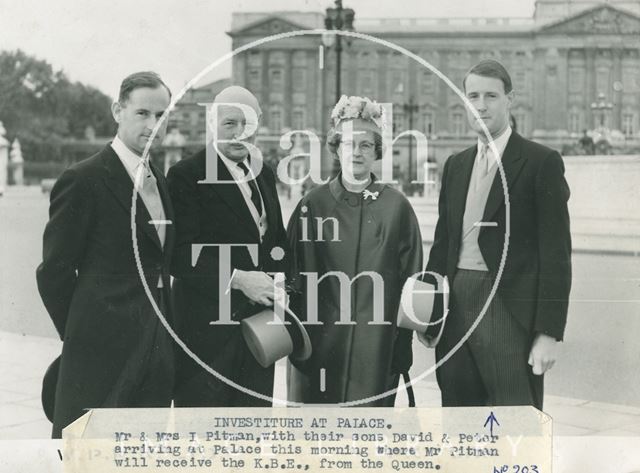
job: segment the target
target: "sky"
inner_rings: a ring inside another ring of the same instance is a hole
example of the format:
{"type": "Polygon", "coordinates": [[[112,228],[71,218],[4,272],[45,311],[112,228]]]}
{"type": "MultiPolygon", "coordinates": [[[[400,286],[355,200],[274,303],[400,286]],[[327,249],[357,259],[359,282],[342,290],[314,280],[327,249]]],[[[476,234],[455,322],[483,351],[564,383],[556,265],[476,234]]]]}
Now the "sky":
{"type": "MultiPolygon", "coordinates": [[[[178,90],[206,66],[231,50],[231,40],[226,33],[230,29],[232,12],[268,12],[290,10],[322,12],[333,4],[333,0],[237,0],[224,2],[219,0],[48,0],[0,0],[0,50],[20,49],[50,63],[56,70],[62,69],[70,79],[94,86],[114,98],[123,77],[137,70],[153,70],[159,73],[174,91],[178,90]]],[[[409,0],[344,0],[344,6],[353,8],[356,13],[356,30],[358,18],[425,17],[532,17],[535,0],[451,0],[441,1],[409,0]]],[[[229,63],[213,71],[209,78],[214,79],[231,76],[229,63]]]]}

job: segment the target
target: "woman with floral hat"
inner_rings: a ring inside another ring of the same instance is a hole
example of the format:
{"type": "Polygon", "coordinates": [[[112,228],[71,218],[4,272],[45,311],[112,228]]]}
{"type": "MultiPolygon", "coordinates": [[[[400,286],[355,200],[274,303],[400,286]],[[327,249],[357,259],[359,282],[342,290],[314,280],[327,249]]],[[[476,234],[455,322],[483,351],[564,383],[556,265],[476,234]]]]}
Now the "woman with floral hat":
{"type": "Polygon", "coordinates": [[[384,110],[381,105],[367,98],[342,96],[331,115],[332,126],[327,139],[327,147],[341,164],[341,172],[330,182],[314,189],[301,199],[289,221],[288,234],[291,251],[289,282],[296,292],[292,299],[292,307],[305,322],[311,339],[313,353],[309,359],[289,367],[289,400],[307,403],[340,403],[358,401],[365,406],[393,406],[400,374],[407,373],[412,363],[411,342],[412,332],[396,327],[396,319],[402,288],[408,277],[422,270],[422,242],[417,218],[407,199],[395,189],[379,182],[371,171],[375,161],[382,158],[382,131],[386,127],[384,110]]]}

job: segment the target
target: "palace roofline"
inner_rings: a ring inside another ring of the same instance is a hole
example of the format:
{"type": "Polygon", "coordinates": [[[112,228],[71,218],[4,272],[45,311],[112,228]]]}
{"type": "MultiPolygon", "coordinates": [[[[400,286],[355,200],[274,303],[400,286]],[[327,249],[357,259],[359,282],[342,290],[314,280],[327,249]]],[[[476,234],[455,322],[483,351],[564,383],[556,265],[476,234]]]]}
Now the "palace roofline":
{"type": "MultiPolygon", "coordinates": [[[[496,35],[523,34],[534,34],[604,9],[616,14],[640,20],[640,16],[636,13],[605,2],[595,5],[584,2],[585,8],[560,17],[539,18],[531,17],[490,17],[384,18],[361,18],[357,16],[354,21],[355,31],[368,34],[390,34],[404,36],[431,34],[445,35],[450,34],[462,35],[488,34],[496,35]]],[[[320,12],[281,11],[277,12],[233,12],[231,30],[227,33],[234,38],[275,20],[285,23],[292,29],[324,29],[324,14],[320,12]]]]}

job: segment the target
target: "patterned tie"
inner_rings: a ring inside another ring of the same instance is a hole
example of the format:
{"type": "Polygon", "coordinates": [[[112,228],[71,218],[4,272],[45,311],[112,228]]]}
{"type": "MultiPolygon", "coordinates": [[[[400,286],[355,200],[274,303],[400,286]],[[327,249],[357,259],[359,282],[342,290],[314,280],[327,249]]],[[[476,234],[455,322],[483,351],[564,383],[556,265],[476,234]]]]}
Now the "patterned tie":
{"type": "Polygon", "coordinates": [[[480,175],[484,178],[488,174],[489,170],[489,155],[488,157],[489,145],[484,143],[481,148],[478,166],[479,164],[480,175]]]}
{"type": "MultiPolygon", "coordinates": [[[[158,189],[157,182],[149,166],[148,161],[142,164],[144,168],[143,171],[142,185],[139,192],[152,220],[161,221],[166,219],[162,202],[158,189]]],[[[166,234],[166,224],[155,224],[155,227],[162,246],[164,246],[166,234]]]]}
{"type": "MultiPolygon", "coordinates": [[[[250,188],[251,192],[251,200],[257,211],[258,215],[262,215],[262,204],[259,191],[255,181],[256,180],[252,178],[247,182],[250,188]]],[[[246,177],[249,173],[249,168],[246,166],[244,162],[237,163],[237,165],[243,172],[246,177]]]]}
{"type": "Polygon", "coordinates": [[[488,144],[483,144],[480,148],[480,152],[477,158],[476,168],[475,189],[479,189],[482,185],[482,183],[488,174],[489,165],[488,164],[488,144]]]}

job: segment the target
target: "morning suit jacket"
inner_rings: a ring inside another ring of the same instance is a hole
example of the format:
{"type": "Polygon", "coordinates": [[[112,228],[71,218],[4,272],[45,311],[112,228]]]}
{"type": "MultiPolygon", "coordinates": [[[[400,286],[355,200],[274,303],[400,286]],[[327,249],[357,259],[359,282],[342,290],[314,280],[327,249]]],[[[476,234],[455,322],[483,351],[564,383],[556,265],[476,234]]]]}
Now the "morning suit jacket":
{"type": "MultiPolygon", "coordinates": [[[[64,342],[55,399],[53,435],[59,437],[61,429],[83,414],[86,408],[165,406],[170,404],[173,379],[173,354],[172,341],[157,315],[143,286],[134,255],[131,217],[133,182],[113,148],[108,145],[97,154],[70,167],[58,179],[51,192],[50,217],[43,236],[43,260],[37,270],[37,283],[42,299],[60,337],[64,342]]],[[[168,301],[170,284],[169,267],[174,236],[172,226],[167,225],[164,250],[144,204],[139,194],[136,200],[136,238],[142,271],[152,296],[160,307],[162,299],[168,301]],[[165,289],[157,288],[160,277],[165,289]]],[[[167,219],[173,220],[173,212],[164,178],[152,165],[167,219]]],[[[164,315],[170,322],[171,314],[164,308],[164,315]]]]}
{"type": "MultiPolygon", "coordinates": [[[[258,252],[258,259],[255,265],[247,248],[241,247],[231,249],[230,267],[247,271],[284,272],[285,260],[275,261],[270,250],[277,246],[286,251],[286,237],[273,173],[265,164],[256,179],[262,197],[267,218],[268,229],[261,243],[259,232],[239,187],[234,181],[227,167],[209,145],[213,165],[217,166],[217,179],[228,183],[197,183],[205,179],[206,167],[206,149],[177,163],[169,169],[168,180],[169,188],[176,212],[176,243],[171,272],[175,278],[173,287],[178,333],[187,346],[203,361],[216,370],[233,377],[233,367],[228,365],[233,358],[233,351],[246,350],[241,344],[240,325],[210,325],[219,318],[219,278],[220,262],[218,248],[204,247],[195,261],[192,257],[192,246],[196,244],[211,244],[256,245],[258,252]]],[[[253,306],[240,290],[231,290],[231,317],[236,322],[251,311],[253,306]]],[[[187,371],[203,369],[193,363],[182,363],[187,371]]],[[[196,373],[182,372],[177,375],[183,379],[196,373]]],[[[272,386],[264,387],[269,393],[272,386]]]]}
{"type": "MultiPolygon", "coordinates": [[[[499,169],[492,184],[484,211],[483,222],[495,222],[496,226],[482,226],[477,243],[494,282],[502,269],[497,293],[511,314],[529,334],[541,332],[562,341],[567,318],[568,301],[571,284],[571,243],[569,217],[567,203],[570,193],[564,175],[564,165],[561,157],[556,151],[526,139],[513,132],[503,153],[502,160],[508,191],[510,226],[506,227],[507,218],[504,187],[499,169]],[[506,257],[501,268],[506,230],[509,230],[506,257]]],[[[477,150],[477,145],[449,158],[444,165],[439,203],[439,217],[426,270],[445,275],[452,281],[456,273],[462,238],[462,226],[468,188],[477,150]]]]}

